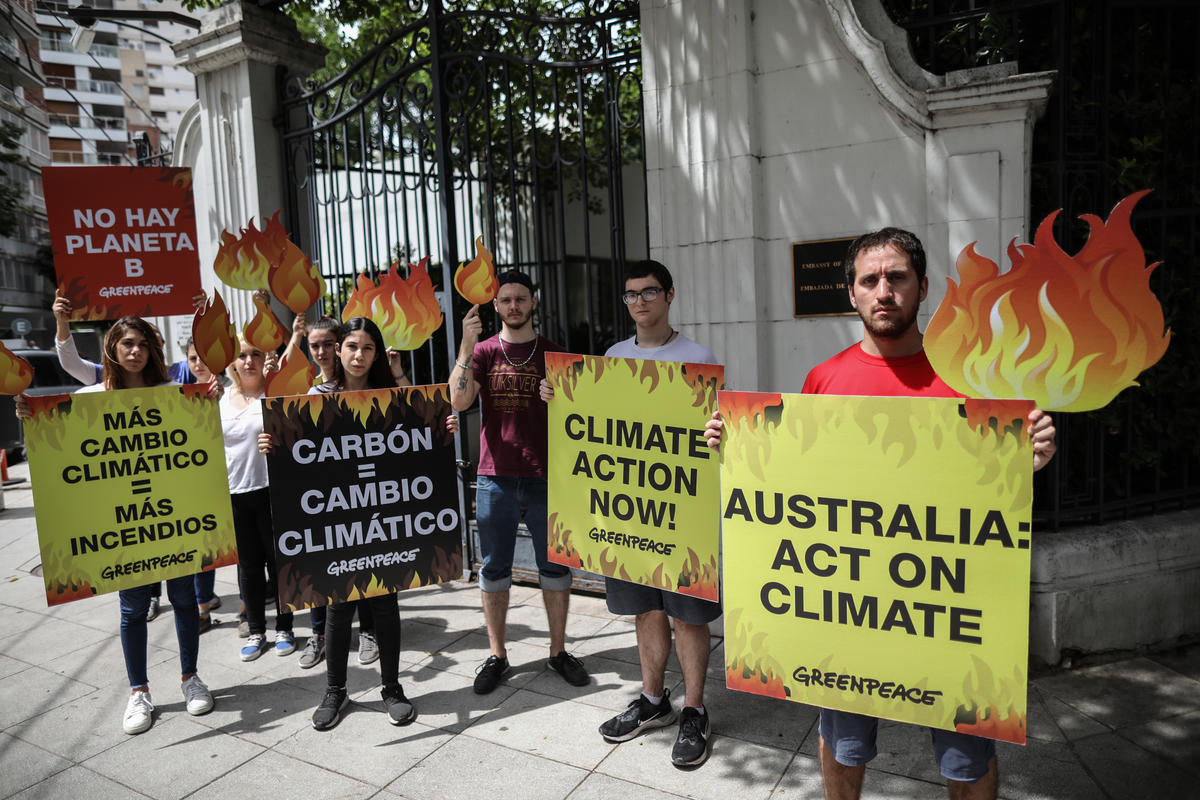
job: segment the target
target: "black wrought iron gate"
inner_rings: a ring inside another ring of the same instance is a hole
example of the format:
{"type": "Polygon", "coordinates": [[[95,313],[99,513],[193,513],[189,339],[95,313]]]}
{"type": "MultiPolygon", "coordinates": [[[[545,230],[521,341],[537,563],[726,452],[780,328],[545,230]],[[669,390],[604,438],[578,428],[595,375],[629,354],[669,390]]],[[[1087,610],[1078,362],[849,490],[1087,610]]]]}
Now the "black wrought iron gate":
{"type": "MultiPolygon", "coordinates": [[[[617,297],[624,264],[648,256],[643,149],[640,33],[636,1],[581,0],[562,4],[558,16],[478,10],[459,0],[429,0],[408,23],[337,77],[326,82],[294,81],[283,86],[281,116],[287,200],[286,222],[294,238],[320,266],[328,284],[327,311],[337,316],[359,272],[374,274],[396,261],[401,267],[430,255],[430,274],[439,291],[446,322],[429,343],[411,354],[408,371],[415,383],[445,381],[457,346],[459,322],[469,307],[452,289],[452,276],[459,263],[475,256],[474,240],[479,235],[494,255],[497,272],[514,266],[529,273],[537,288],[539,331],[575,352],[597,353],[628,332],[629,320],[617,297]]],[[[462,444],[471,449],[478,443],[469,420],[462,444]]],[[[486,335],[496,327],[489,308],[482,310],[486,335]]]]}

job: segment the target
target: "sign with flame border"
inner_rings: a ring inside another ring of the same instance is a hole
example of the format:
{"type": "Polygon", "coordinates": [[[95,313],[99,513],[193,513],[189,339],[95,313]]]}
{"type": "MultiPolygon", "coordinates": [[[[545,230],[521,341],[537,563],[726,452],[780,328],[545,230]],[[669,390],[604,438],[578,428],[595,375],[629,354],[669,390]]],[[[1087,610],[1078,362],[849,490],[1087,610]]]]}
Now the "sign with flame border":
{"type": "Polygon", "coordinates": [[[268,458],[279,601],[293,611],[462,578],[462,527],[453,435],[444,426],[451,409],[447,384],[403,388],[271,398],[264,399],[264,428],[275,444],[268,458]]]}
{"type": "Polygon", "coordinates": [[[719,600],[718,574],[719,524],[717,460],[705,443],[702,430],[715,409],[717,392],[723,385],[724,368],[718,365],[546,353],[546,376],[557,392],[548,409],[548,533],[550,561],[711,601],[719,600]]]}
{"type": "Polygon", "coordinates": [[[34,415],[24,423],[47,599],[49,606],[237,563],[237,557],[218,405],[198,384],[26,398],[34,415]]]}
{"type": "Polygon", "coordinates": [[[78,166],[41,168],[57,281],[72,305],[72,320],[116,319],[126,315],[139,316],[189,314],[193,312],[192,298],[202,291],[196,242],[196,221],[190,169],[169,167],[78,166]]]}
{"type": "Polygon", "coordinates": [[[1032,450],[1022,422],[1033,405],[1026,401],[982,401],[947,398],[881,398],[720,392],[719,403],[725,426],[721,458],[726,674],[729,688],[825,707],[1020,743],[1025,742],[1032,484],[1032,450]]]}

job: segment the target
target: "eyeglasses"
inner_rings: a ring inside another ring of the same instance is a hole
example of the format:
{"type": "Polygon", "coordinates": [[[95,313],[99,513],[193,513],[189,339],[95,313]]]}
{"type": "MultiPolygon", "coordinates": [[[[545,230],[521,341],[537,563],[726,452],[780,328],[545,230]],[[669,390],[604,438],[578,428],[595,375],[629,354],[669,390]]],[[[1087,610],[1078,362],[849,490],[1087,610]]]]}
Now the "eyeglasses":
{"type": "Polygon", "coordinates": [[[638,292],[632,291],[628,291],[621,294],[621,298],[624,304],[629,305],[636,303],[639,297],[646,303],[654,302],[658,296],[666,290],[661,287],[649,287],[638,292]]]}

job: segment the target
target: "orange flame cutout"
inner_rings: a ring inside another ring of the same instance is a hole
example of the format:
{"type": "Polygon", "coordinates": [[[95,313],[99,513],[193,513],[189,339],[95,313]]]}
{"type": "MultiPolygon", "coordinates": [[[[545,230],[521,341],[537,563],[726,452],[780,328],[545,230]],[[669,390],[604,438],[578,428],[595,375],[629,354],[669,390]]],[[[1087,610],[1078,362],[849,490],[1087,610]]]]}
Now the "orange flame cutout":
{"type": "Polygon", "coordinates": [[[263,231],[258,231],[252,217],[245,228],[241,229],[237,236],[225,230],[220,234],[221,242],[214,263],[214,270],[219,280],[232,287],[248,290],[267,289],[269,267],[281,259],[283,247],[279,237],[280,232],[286,240],[282,225],[278,220],[278,210],[265,224],[263,231]]]}
{"type": "Polygon", "coordinates": [[[996,263],[976,253],[972,244],[964,249],[956,262],[962,286],[949,279],[946,297],[929,324],[925,337],[925,349],[938,375],[962,394],[993,398],[1025,398],[1048,410],[1083,411],[1104,407],[1124,388],[1135,385],[1136,376],[1162,358],[1169,342],[1161,306],[1149,288],[1149,276],[1159,262],[1146,266],[1144,252],[1129,224],[1133,208],[1149,191],[1139,191],[1119,201],[1106,222],[1093,215],[1082,215],[1090,229],[1088,242],[1076,256],[1068,256],[1053,239],[1053,222],[1059,212],[1052,213],[1039,225],[1033,246],[1010,243],[1008,253],[1013,267],[1002,276],[996,263]]]}
{"type": "Polygon", "coordinates": [[[29,387],[33,378],[33,368],[28,362],[12,353],[7,347],[0,343],[0,394],[13,395],[19,394],[29,387]]]}
{"type": "Polygon", "coordinates": [[[1015,673],[1011,681],[996,678],[983,660],[973,656],[975,671],[964,678],[963,689],[966,701],[958,705],[955,715],[955,729],[959,732],[1012,742],[1023,745],[1026,741],[1026,718],[1010,704],[1004,702],[1002,698],[1010,697],[1018,685],[1023,688],[1027,676],[1015,673]],[[1001,706],[1007,709],[1007,713],[1002,715],[1001,706]]]}
{"type": "Polygon", "coordinates": [[[313,386],[315,379],[315,369],[302,354],[297,354],[282,359],[279,370],[268,374],[265,381],[265,392],[267,396],[281,396],[304,395],[313,386]]]}
{"type": "Polygon", "coordinates": [[[718,578],[718,567],[715,556],[710,557],[709,563],[701,565],[697,554],[689,546],[688,551],[689,557],[683,566],[676,583],[676,591],[681,594],[687,595],[715,602],[719,601],[718,578]]]}
{"type": "Polygon", "coordinates": [[[237,353],[236,330],[230,321],[227,308],[218,291],[214,290],[213,299],[197,310],[193,320],[192,331],[194,345],[201,360],[215,374],[219,374],[232,362],[237,353]]]}
{"type": "Polygon", "coordinates": [[[402,350],[411,350],[421,346],[443,323],[443,315],[427,270],[428,256],[415,265],[410,264],[408,279],[401,277],[395,263],[381,276],[377,287],[365,273],[357,279],[355,291],[348,299],[342,313],[343,322],[357,316],[369,317],[380,329],[387,347],[402,350]]]}
{"type": "Polygon", "coordinates": [[[319,272],[304,253],[295,245],[285,238],[282,244],[282,255],[279,261],[271,264],[268,273],[268,281],[271,290],[277,299],[296,314],[301,314],[313,305],[325,292],[324,282],[319,272]]]}
{"type": "Polygon", "coordinates": [[[276,318],[268,303],[256,295],[253,299],[257,312],[254,318],[242,329],[245,340],[254,347],[266,353],[273,353],[283,343],[286,337],[286,331],[276,318]]]}
{"type": "Polygon", "coordinates": [[[475,239],[476,257],[468,263],[461,264],[455,273],[454,283],[457,290],[469,303],[476,304],[488,303],[495,297],[499,287],[499,281],[494,271],[492,255],[484,245],[482,235],[475,239]]]}

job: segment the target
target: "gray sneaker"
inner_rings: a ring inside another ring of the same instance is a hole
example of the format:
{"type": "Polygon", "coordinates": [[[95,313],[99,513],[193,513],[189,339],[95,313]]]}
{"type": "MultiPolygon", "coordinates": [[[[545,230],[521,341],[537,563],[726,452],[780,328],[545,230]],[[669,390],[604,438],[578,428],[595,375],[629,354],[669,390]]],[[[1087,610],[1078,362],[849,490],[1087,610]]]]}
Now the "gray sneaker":
{"type": "Polygon", "coordinates": [[[309,637],[306,645],[299,660],[299,667],[303,669],[309,669],[315,666],[323,660],[324,656],[324,635],[314,635],[309,637]]]}
{"type": "Polygon", "coordinates": [[[360,630],[359,639],[359,643],[358,660],[361,665],[367,665],[373,663],[378,660],[380,656],[376,640],[372,632],[364,631],[360,630]]]}

